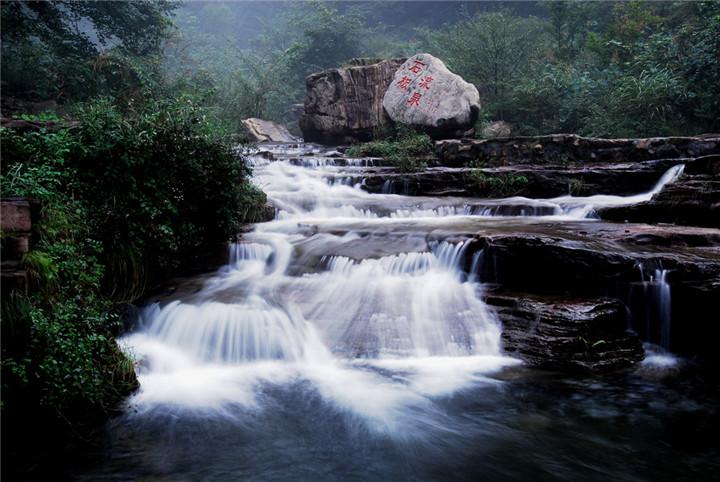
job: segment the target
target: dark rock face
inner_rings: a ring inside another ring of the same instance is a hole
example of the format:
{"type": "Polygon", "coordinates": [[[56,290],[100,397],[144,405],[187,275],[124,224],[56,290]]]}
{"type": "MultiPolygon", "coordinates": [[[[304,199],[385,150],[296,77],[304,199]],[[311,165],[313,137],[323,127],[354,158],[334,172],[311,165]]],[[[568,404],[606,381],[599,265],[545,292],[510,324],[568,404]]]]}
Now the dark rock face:
{"type": "Polygon", "coordinates": [[[683,176],[673,183],[668,185],[649,201],[629,206],[623,206],[603,209],[599,213],[603,219],[618,221],[665,223],[713,227],[720,227],[720,155],[710,155],[691,160],[687,162],[683,176]]]}
{"type": "Polygon", "coordinates": [[[503,324],[503,341],[506,352],[523,359],[528,365],[539,368],[578,372],[614,370],[630,366],[643,359],[644,353],[639,338],[626,330],[627,317],[624,305],[617,300],[603,299],[579,300],[536,298],[521,294],[515,295],[489,295],[485,301],[494,307],[503,324]]]}
{"type": "Polygon", "coordinates": [[[587,223],[543,232],[478,233],[476,250],[482,249],[479,278],[513,293],[526,293],[552,300],[556,297],[585,300],[608,296],[624,302],[635,319],[634,330],[646,331],[643,319],[649,301],[647,296],[654,286],[643,283],[655,269],[666,270],[671,293],[671,349],[675,353],[716,357],[715,341],[720,334],[720,327],[715,321],[720,290],[720,231],[705,228],[587,223]]]}
{"type": "Polygon", "coordinates": [[[330,69],[313,74],[306,78],[306,87],[305,112],[299,122],[305,141],[327,144],[340,144],[371,140],[377,131],[383,129],[390,121],[382,106],[383,99],[396,71],[406,59],[389,59],[371,63],[357,58],[349,67],[330,69]]]}
{"type": "Polygon", "coordinates": [[[720,137],[677,137],[638,139],[609,139],[589,138],[568,134],[559,134],[544,136],[478,140],[478,139],[444,140],[435,143],[436,154],[443,165],[465,165],[473,160],[498,165],[517,163],[535,163],[539,164],[576,162],[589,163],[639,162],[657,159],[692,158],[712,154],[720,154],[720,137]]]}

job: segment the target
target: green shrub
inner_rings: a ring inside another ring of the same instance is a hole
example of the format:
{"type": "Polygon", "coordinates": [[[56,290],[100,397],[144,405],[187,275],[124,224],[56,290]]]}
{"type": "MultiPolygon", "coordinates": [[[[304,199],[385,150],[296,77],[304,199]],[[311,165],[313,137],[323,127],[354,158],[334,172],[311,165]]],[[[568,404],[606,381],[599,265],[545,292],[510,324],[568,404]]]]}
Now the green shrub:
{"type": "Polygon", "coordinates": [[[17,420],[34,417],[68,421],[73,426],[106,412],[137,386],[132,361],[120,351],[113,337],[120,330],[119,301],[132,301],[142,294],[149,283],[175,272],[203,243],[228,240],[244,222],[256,221],[263,211],[266,196],[248,182],[249,170],[227,142],[226,131],[191,96],[173,100],[155,100],[122,112],[108,99],[81,106],[76,113],[77,125],[67,130],[58,119],[50,131],[20,133],[2,128],[2,172],[0,186],[3,196],[30,196],[42,201],[41,221],[36,224],[38,243],[22,259],[34,285],[31,296],[14,295],[3,299],[2,352],[3,413],[17,420]]]}
{"type": "Polygon", "coordinates": [[[482,195],[490,197],[507,197],[519,194],[529,181],[526,177],[508,173],[504,174],[488,174],[479,169],[472,169],[466,176],[466,180],[470,191],[478,195],[482,195]]]}
{"type": "Polygon", "coordinates": [[[101,261],[102,251],[100,240],[93,239],[94,227],[89,221],[87,204],[74,196],[77,186],[76,171],[71,162],[73,152],[77,150],[77,140],[66,128],[53,133],[43,131],[20,134],[2,128],[3,171],[0,181],[3,196],[31,196],[43,202],[42,218],[36,228],[39,240],[35,249],[25,254],[22,261],[35,289],[30,297],[15,292],[2,300],[2,371],[4,411],[10,410],[15,418],[27,412],[41,418],[48,414],[55,414],[59,419],[77,421],[91,413],[106,411],[137,386],[132,365],[119,350],[111,334],[117,331],[119,320],[112,303],[99,292],[104,272],[101,261]]]}
{"type": "Polygon", "coordinates": [[[426,134],[414,130],[404,125],[399,125],[396,132],[386,139],[353,145],[347,151],[348,156],[363,156],[380,157],[391,162],[397,170],[404,172],[412,172],[422,169],[427,165],[420,159],[433,153],[433,146],[431,138],[426,134]]]}
{"type": "Polygon", "coordinates": [[[78,134],[80,149],[76,158],[78,190],[89,205],[92,220],[99,228],[99,235],[109,256],[124,256],[124,261],[109,263],[112,268],[123,263],[128,266],[134,265],[149,276],[164,275],[177,269],[181,261],[207,242],[228,239],[236,233],[242,223],[256,220],[265,203],[265,196],[247,181],[249,171],[243,160],[233,152],[225,127],[212,121],[212,117],[193,97],[185,96],[175,100],[160,100],[150,102],[134,112],[122,113],[106,99],[81,107],[76,113],[81,125],[78,134]]]}

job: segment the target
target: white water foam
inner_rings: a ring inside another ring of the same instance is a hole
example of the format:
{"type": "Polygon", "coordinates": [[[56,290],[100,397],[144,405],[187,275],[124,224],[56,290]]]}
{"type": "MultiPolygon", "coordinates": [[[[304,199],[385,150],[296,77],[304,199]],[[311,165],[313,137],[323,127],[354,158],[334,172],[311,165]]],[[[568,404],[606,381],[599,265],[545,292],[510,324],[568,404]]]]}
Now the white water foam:
{"type": "MultiPolygon", "coordinates": [[[[131,400],[137,414],[191,410],[231,417],[263,408],[264,394],[269,388],[307,382],[332,406],[371,429],[398,435],[413,432],[406,429],[420,420],[428,424],[440,417],[431,400],[477,384],[498,385],[489,375],[519,362],[503,355],[498,317],[480,300],[478,279],[465,277],[463,268],[466,262],[478,268],[480,255],[466,259],[467,242],[433,243],[412,233],[398,234],[397,227],[410,221],[423,226],[426,231],[447,226],[448,221],[493,215],[511,205],[528,206],[532,214],[551,213],[543,219],[585,219],[596,207],[645,201],[682,172],[682,165],[669,170],[652,191],[636,196],[563,197],[546,200],[516,198],[494,201],[495,207],[472,208],[465,199],[451,202],[363,192],[358,186],[327,183],[327,175],[338,171],[333,161],[278,162],[257,158],[255,180],[278,211],[277,220],[262,224],[230,248],[229,263],[193,295],[166,304],[149,306],[143,311],[142,329],[121,339],[124,347],[136,356],[141,389],[131,400]],[[332,252],[349,245],[361,247],[369,232],[380,239],[392,234],[409,249],[403,253],[384,252],[382,243],[357,259],[332,252]],[[318,226],[330,222],[344,233],[318,232],[318,226]]],[[[295,156],[308,147],[281,146],[274,149],[274,156],[295,156]]]]}

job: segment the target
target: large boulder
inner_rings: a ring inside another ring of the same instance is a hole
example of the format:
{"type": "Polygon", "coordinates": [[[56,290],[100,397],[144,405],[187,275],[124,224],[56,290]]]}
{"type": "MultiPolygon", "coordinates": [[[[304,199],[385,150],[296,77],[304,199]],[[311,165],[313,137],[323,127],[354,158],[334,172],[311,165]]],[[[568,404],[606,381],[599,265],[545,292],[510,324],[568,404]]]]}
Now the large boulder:
{"type": "Polygon", "coordinates": [[[473,127],[478,118],[480,110],[480,100],[477,88],[449,70],[442,61],[427,53],[421,53],[413,56],[400,66],[394,76],[392,83],[385,93],[383,101],[383,107],[393,121],[418,127],[437,138],[450,137],[459,137],[473,127]]]}
{"type": "Polygon", "coordinates": [[[312,74],[306,78],[305,112],[300,121],[300,127],[306,142],[317,142],[327,144],[339,144],[370,140],[390,122],[383,108],[383,98],[396,70],[401,66],[405,59],[370,60],[366,59],[354,59],[348,67],[330,69],[312,74]]]}
{"type": "Polygon", "coordinates": [[[289,143],[297,142],[299,140],[291,134],[286,127],[277,123],[257,118],[249,118],[242,121],[245,132],[249,139],[255,142],[266,142],[289,143]]]}

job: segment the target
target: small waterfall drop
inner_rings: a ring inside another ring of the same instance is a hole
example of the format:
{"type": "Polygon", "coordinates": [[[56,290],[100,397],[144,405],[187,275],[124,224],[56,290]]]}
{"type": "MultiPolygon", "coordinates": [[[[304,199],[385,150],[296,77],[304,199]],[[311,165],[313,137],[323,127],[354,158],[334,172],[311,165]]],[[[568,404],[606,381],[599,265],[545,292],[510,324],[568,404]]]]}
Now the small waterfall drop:
{"type": "Polygon", "coordinates": [[[671,353],[672,343],[672,320],[671,287],[667,279],[669,270],[649,263],[649,267],[644,263],[638,263],[637,267],[640,279],[639,285],[642,289],[642,298],[635,301],[635,309],[630,311],[633,319],[632,327],[641,332],[645,341],[646,358],[643,363],[647,365],[662,367],[674,366],[677,362],[677,358],[671,353]],[[642,326],[637,325],[642,322],[642,326]]]}

